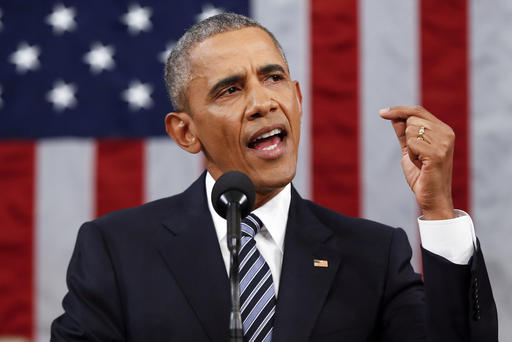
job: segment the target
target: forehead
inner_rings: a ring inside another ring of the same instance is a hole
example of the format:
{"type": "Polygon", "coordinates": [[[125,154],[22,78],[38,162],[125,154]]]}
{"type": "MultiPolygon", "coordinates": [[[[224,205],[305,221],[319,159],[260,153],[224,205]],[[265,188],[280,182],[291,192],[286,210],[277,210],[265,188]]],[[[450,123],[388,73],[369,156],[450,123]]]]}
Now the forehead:
{"type": "Polygon", "coordinates": [[[250,27],[222,33],[213,36],[199,43],[190,50],[190,59],[191,73],[193,77],[210,76],[221,74],[228,72],[235,72],[239,73],[244,71],[243,69],[251,66],[256,67],[268,64],[281,64],[286,71],[286,65],[280,52],[272,39],[267,32],[257,27],[250,27]]]}

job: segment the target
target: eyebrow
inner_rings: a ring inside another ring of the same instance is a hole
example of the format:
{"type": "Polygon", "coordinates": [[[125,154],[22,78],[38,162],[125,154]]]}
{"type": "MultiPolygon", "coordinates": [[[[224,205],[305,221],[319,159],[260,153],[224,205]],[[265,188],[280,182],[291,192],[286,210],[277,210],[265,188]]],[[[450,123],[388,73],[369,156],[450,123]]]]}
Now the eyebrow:
{"type": "Polygon", "coordinates": [[[220,80],[210,89],[209,94],[210,97],[213,97],[218,90],[230,85],[240,82],[244,77],[244,76],[240,74],[236,74],[227,77],[220,80]]]}
{"type": "MultiPolygon", "coordinates": [[[[208,93],[209,97],[213,97],[218,90],[230,85],[235,84],[243,80],[245,76],[241,74],[235,74],[226,77],[222,79],[215,83],[208,93]]],[[[258,69],[258,73],[263,75],[268,74],[274,72],[280,72],[286,75],[286,72],[282,66],[278,64],[269,64],[263,66],[258,69]]]]}
{"type": "Polygon", "coordinates": [[[266,74],[274,72],[280,72],[286,74],[285,70],[284,69],[281,65],[277,64],[271,64],[263,66],[258,70],[259,75],[260,74],[266,74]]]}

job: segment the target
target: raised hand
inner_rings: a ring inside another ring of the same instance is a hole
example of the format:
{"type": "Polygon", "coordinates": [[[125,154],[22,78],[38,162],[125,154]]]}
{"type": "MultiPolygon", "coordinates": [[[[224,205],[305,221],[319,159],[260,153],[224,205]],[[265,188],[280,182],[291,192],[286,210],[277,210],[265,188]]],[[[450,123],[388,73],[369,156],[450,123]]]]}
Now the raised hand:
{"type": "Polygon", "coordinates": [[[453,157],[455,135],[451,127],[438,119],[424,108],[419,106],[397,106],[380,110],[381,117],[391,121],[399,141],[402,152],[401,166],[408,183],[415,195],[416,199],[425,219],[448,219],[454,217],[451,192],[453,157]]]}

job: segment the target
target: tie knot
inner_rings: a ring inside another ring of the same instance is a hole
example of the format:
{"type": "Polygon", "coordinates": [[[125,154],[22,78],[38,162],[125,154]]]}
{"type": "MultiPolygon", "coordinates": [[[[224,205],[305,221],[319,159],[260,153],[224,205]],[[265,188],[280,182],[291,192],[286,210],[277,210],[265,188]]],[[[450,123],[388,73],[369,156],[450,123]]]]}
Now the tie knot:
{"type": "Polygon", "coordinates": [[[242,220],[241,229],[242,236],[243,235],[250,236],[252,239],[256,235],[261,228],[262,228],[263,224],[259,218],[255,215],[251,213],[242,220]]]}

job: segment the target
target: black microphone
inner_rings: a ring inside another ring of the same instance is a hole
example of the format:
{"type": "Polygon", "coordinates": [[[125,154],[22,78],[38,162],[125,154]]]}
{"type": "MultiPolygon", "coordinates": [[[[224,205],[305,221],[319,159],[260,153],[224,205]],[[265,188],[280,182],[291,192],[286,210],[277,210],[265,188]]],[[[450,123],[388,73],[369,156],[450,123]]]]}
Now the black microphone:
{"type": "Polygon", "coordinates": [[[214,208],[219,215],[227,220],[227,243],[230,254],[230,273],[231,295],[232,307],[230,315],[230,342],[243,342],[243,329],[240,308],[239,281],[239,269],[240,233],[241,217],[247,216],[252,210],[254,206],[255,196],[255,190],[252,182],[248,176],[241,172],[235,171],[231,171],[222,175],[216,182],[212,191],[212,203],[214,208]]]}
{"type": "Polygon", "coordinates": [[[229,206],[236,202],[240,209],[241,218],[247,216],[253,208],[255,199],[255,191],[253,183],[248,176],[241,172],[237,171],[230,171],[223,174],[216,182],[212,191],[212,204],[217,213],[222,217],[226,219],[229,206]]]}

